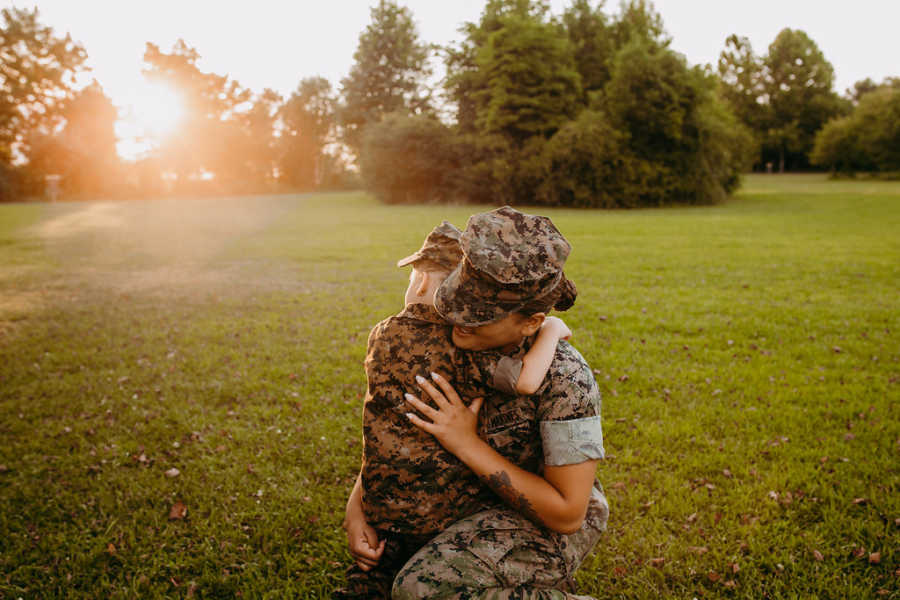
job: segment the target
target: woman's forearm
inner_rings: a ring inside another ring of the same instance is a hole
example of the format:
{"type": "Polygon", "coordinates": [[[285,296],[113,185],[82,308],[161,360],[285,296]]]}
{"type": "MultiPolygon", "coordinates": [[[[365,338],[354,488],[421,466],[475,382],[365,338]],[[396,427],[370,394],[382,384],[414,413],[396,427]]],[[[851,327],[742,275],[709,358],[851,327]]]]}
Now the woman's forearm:
{"type": "Polygon", "coordinates": [[[422,413],[424,419],[413,413],[407,413],[407,417],[417,426],[435,436],[444,448],[463,462],[511,506],[525,516],[558,532],[571,533],[580,527],[585,515],[598,461],[590,460],[577,464],[561,466],[545,466],[543,477],[522,469],[497,452],[477,434],[477,415],[484,400],[477,398],[468,406],[463,403],[454,389],[442,376],[432,373],[432,378],[443,392],[422,377],[416,378],[420,386],[435,402],[437,408],[430,406],[411,394],[406,394],[407,403],[422,413]]]}
{"type": "MultiPolygon", "coordinates": [[[[596,462],[591,461],[589,466],[578,469],[563,469],[559,488],[545,478],[520,468],[498,453],[480,438],[478,443],[459,450],[458,457],[510,506],[529,519],[560,533],[571,533],[579,529],[585,516],[596,462]],[[586,486],[570,479],[584,479],[582,471],[586,473],[590,483],[586,486]]],[[[571,465],[578,468],[582,465],[571,465]]]]}

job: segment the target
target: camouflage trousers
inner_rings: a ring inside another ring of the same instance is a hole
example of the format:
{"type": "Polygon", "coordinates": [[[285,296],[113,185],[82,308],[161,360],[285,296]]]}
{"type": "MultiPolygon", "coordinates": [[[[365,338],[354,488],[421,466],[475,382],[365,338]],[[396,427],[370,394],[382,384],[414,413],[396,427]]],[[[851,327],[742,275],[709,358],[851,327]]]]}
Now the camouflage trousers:
{"type": "Polygon", "coordinates": [[[606,526],[608,506],[604,497],[595,490],[585,522],[580,531],[570,535],[562,535],[536,525],[513,510],[502,508],[486,510],[456,523],[422,547],[406,564],[394,580],[392,595],[393,600],[455,599],[513,600],[538,600],[588,598],[574,595],[574,572],[598,541],[606,526]]]}

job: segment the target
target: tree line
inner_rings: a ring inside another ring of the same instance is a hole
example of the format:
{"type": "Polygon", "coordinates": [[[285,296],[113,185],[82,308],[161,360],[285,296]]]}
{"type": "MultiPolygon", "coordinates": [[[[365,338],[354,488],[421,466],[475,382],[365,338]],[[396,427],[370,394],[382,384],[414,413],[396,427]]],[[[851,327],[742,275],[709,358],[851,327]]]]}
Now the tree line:
{"type": "Polygon", "coordinates": [[[337,96],[330,82],[320,77],[303,78],[288,99],[269,89],[256,93],[227,76],[204,72],[198,67],[200,53],[180,39],[168,53],[148,42],[143,56],[145,77],[177,92],[184,111],[176,133],[162,137],[154,148],[135,161],[123,161],[118,154],[115,126],[120,115],[98,81],[76,90],[76,76],[84,71],[87,52],[68,35],[61,36],[40,22],[38,10],[10,8],[0,11],[0,194],[0,201],[44,195],[48,177],[58,178],[63,195],[77,198],[157,196],[167,194],[223,194],[340,188],[356,185],[357,176],[348,168],[347,158],[336,146],[337,96]]]}
{"type": "Polygon", "coordinates": [[[0,199],[40,193],[49,174],[60,175],[64,191],[72,195],[153,195],[190,192],[236,193],[345,187],[360,181],[385,202],[475,202],[595,207],[624,207],[714,203],[733,191],[746,169],[785,171],[825,168],[837,172],[900,171],[900,79],[858,82],[843,97],[834,91],[834,70],[814,41],[801,30],[783,29],[762,56],[755,53],[746,37],[729,35],[716,66],[691,66],[675,51],[658,13],[647,0],[625,0],[614,13],[605,11],[602,1],[575,0],[559,15],[552,15],[545,0],[487,0],[479,21],[462,25],[460,41],[441,48],[420,39],[411,10],[391,0],[382,0],[371,9],[371,21],[361,34],[351,69],[336,90],[325,78],[304,78],[288,99],[268,89],[256,94],[228,77],[200,71],[198,52],[180,40],[169,53],[148,42],[144,56],[146,76],[178,89],[187,109],[178,134],[165,138],[153,152],[136,162],[121,162],[116,152],[116,110],[98,82],[76,91],[73,76],[82,70],[87,54],[79,44],[39,23],[37,10],[3,9],[0,74],[0,199]],[[434,83],[436,62],[443,61],[444,78],[434,83]]]}

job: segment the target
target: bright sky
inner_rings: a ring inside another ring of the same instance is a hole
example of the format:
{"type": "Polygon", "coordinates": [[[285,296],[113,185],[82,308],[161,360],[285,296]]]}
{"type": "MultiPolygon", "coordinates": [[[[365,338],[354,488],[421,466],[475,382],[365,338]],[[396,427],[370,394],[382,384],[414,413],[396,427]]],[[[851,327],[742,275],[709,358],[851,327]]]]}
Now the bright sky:
{"type": "MultiPolygon", "coordinates": [[[[369,22],[369,8],[378,0],[256,0],[252,2],[233,0],[0,0],[0,6],[39,7],[42,21],[61,33],[68,32],[86,47],[93,76],[124,112],[147,106],[149,97],[157,107],[164,99],[161,90],[149,90],[140,73],[145,42],[153,42],[167,52],[180,37],[201,54],[200,69],[228,75],[257,92],[269,86],[287,97],[303,77],[322,75],[336,87],[349,70],[360,33],[369,22]]],[[[783,27],[803,29],[819,46],[836,70],[836,91],[842,92],[856,81],[868,77],[880,82],[885,76],[900,76],[900,39],[895,30],[900,20],[900,3],[896,0],[713,0],[658,0],[654,3],[673,39],[673,48],[685,55],[691,64],[715,63],[730,33],[747,36],[760,55],[783,27]]],[[[477,21],[485,0],[400,0],[414,12],[423,41],[444,44],[461,38],[456,29],[465,21],[477,21]]],[[[571,0],[550,0],[554,13],[560,13],[571,0]]],[[[136,135],[139,127],[134,123],[119,135],[136,135]]],[[[607,0],[607,11],[618,6],[617,0],[607,0]]]]}

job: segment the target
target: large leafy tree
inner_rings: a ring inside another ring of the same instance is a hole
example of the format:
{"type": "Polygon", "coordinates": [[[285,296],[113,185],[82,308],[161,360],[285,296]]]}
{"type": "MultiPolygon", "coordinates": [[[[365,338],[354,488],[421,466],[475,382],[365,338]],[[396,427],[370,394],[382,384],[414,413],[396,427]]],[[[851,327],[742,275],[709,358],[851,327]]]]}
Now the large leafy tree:
{"type": "Polygon", "coordinates": [[[431,46],[421,41],[410,10],[390,0],[381,0],[371,11],[371,22],[361,34],[350,72],[342,81],[341,94],[343,102],[340,115],[345,141],[352,150],[358,152],[362,142],[362,133],[367,125],[378,122],[388,113],[399,112],[414,114],[425,112],[430,108],[430,92],[427,86],[427,79],[432,73],[429,62],[432,52],[431,46]]]}
{"type": "Polygon", "coordinates": [[[513,14],[505,17],[500,28],[490,34],[476,57],[476,90],[473,94],[476,110],[476,129],[483,135],[500,135],[519,145],[532,136],[550,137],[566,121],[574,117],[580,107],[581,84],[569,42],[555,24],[513,14]]]}
{"type": "Polygon", "coordinates": [[[120,163],[116,146],[115,123],[118,117],[117,111],[98,83],[95,81],[80,92],[62,108],[60,114],[64,122],[63,128],[53,132],[34,132],[30,139],[27,173],[38,178],[48,174],[58,174],[62,176],[62,187],[69,194],[96,195],[112,192],[119,179],[120,163]]]}
{"type": "Polygon", "coordinates": [[[201,71],[197,65],[200,54],[180,39],[170,53],[165,53],[152,43],[146,45],[144,60],[148,66],[145,72],[151,79],[165,82],[180,93],[185,109],[185,115],[179,132],[162,141],[159,150],[160,163],[164,169],[175,172],[180,184],[206,170],[227,179],[235,174],[227,169],[234,166],[236,156],[245,151],[239,125],[235,121],[236,115],[252,107],[251,92],[227,77],[201,71]]]}
{"type": "Polygon", "coordinates": [[[479,23],[464,25],[466,37],[462,43],[448,52],[448,91],[457,108],[457,126],[466,150],[459,180],[471,184],[460,193],[470,199],[522,203],[533,199],[540,151],[547,139],[583,108],[584,100],[571,42],[560,24],[548,18],[547,3],[524,0],[492,0],[487,3],[479,23]]]}
{"type": "Polygon", "coordinates": [[[718,72],[721,82],[720,93],[724,100],[728,102],[735,114],[751,129],[758,132],[766,130],[771,119],[770,105],[764,102],[767,92],[763,65],[761,59],[755,55],[749,39],[732,34],[726,40],[725,48],[720,55],[718,62],[718,72]]]}
{"type": "Polygon", "coordinates": [[[50,28],[40,23],[37,9],[30,11],[13,7],[0,10],[0,199],[5,198],[14,189],[12,162],[28,154],[28,140],[35,131],[49,131],[60,122],[63,105],[74,96],[75,75],[80,71],[87,56],[85,50],[68,35],[60,37],[50,28]]]}
{"type": "Polygon", "coordinates": [[[720,55],[718,70],[723,83],[722,94],[742,121],[753,130],[762,147],[760,162],[776,165],[779,171],[806,167],[816,132],[830,119],[846,110],[846,105],[833,90],[834,76],[833,68],[816,44],[803,31],[786,28],[779,33],[764,56],[755,56],[747,39],[732,35],[726,41],[726,48],[720,55]]]}
{"type": "Polygon", "coordinates": [[[576,67],[581,77],[583,90],[585,94],[585,103],[589,102],[590,94],[600,92],[610,78],[612,60],[616,50],[615,46],[616,40],[613,34],[613,27],[610,19],[603,10],[603,1],[594,7],[590,0],[574,0],[562,15],[562,20],[572,46],[576,67]]]}
{"type": "Polygon", "coordinates": [[[816,132],[830,119],[841,112],[841,101],[833,90],[834,70],[816,44],[802,31],[785,28],[781,31],[769,47],[768,52],[763,62],[767,76],[767,94],[772,113],[771,129],[765,140],[767,150],[776,156],[780,172],[784,169],[789,158],[795,166],[805,166],[816,132]]]}
{"type": "Polygon", "coordinates": [[[325,148],[331,142],[335,129],[336,98],[329,80],[319,77],[310,77],[302,80],[296,90],[280,109],[279,115],[282,123],[282,130],[279,142],[279,151],[278,167],[281,179],[293,187],[303,189],[313,189],[326,177],[325,168],[330,163],[325,156],[325,148]]]}
{"type": "Polygon", "coordinates": [[[273,90],[264,88],[263,93],[252,95],[248,109],[245,104],[232,115],[230,131],[232,138],[230,147],[224,147],[219,166],[228,166],[226,173],[222,178],[233,189],[253,190],[270,188],[274,183],[277,154],[275,131],[276,123],[282,100],[281,96],[273,90]]]}
{"type": "Polygon", "coordinates": [[[549,6],[545,0],[488,0],[478,23],[465,23],[459,30],[465,36],[458,45],[445,48],[445,62],[447,70],[447,77],[445,83],[448,99],[456,106],[456,121],[461,132],[468,134],[474,133],[479,110],[474,97],[485,89],[485,77],[479,72],[478,55],[488,43],[490,36],[504,27],[507,19],[512,16],[520,19],[544,21],[549,13],[549,6]]]}
{"type": "Polygon", "coordinates": [[[621,3],[620,11],[613,21],[610,28],[613,39],[613,44],[616,49],[621,49],[633,42],[646,44],[654,48],[667,48],[671,42],[671,38],[665,29],[661,15],[655,10],[652,3],[648,0],[628,0],[621,3]]]}

